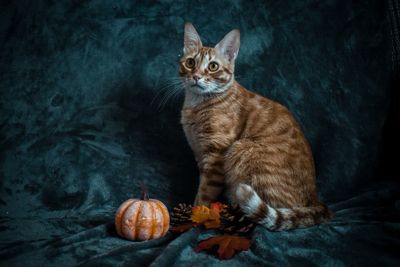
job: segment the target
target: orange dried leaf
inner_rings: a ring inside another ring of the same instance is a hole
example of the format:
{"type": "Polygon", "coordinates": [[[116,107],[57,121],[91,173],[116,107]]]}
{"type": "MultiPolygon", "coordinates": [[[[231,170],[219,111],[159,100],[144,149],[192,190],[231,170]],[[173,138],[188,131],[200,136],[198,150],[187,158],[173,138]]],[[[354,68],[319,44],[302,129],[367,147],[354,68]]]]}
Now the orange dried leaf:
{"type": "Polygon", "coordinates": [[[214,246],[218,246],[218,251],[217,251],[219,259],[224,260],[232,258],[238,251],[247,250],[250,246],[252,242],[248,239],[243,237],[230,235],[222,235],[220,236],[212,237],[208,239],[204,240],[199,243],[195,249],[196,252],[212,249],[214,246]]]}
{"type": "Polygon", "coordinates": [[[220,227],[220,213],[223,208],[227,206],[217,202],[215,203],[212,203],[210,206],[209,218],[204,224],[207,229],[218,228],[220,227]]]}
{"type": "Polygon", "coordinates": [[[209,219],[210,214],[210,210],[208,207],[201,205],[203,206],[196,206],[192,208],[192,213],[191,220],[194,222],[199,223],[203,223],[209,219]]]}
{"type": "Polygon", "coordinates": [[[215,229],[220,227],[220,222],[219,218],[215,220],[208,220],[203,223],[206,228],[209,229],[215,229]]]}
{"type": "Polygon", "coordinates": [[[219,215],[220,211],[218,210],[212,209],[210,210],[209,211],[208,220],[214,220],[212,221],[218,220],[219,222],[220,214],[219,215]]]}
{"type": "Polygon", "coordinates": [[[213,203],[211,204],[211,208],[209,208],[205,206],[196,206],[192,208],[192,215],[191,219],[192,221],[200,224],[204,224],[204,226],[208,229],[219,228],[220,226],[220,212],[224,206],[224,205],[218,202],[217,203],[213,203]]]}
{"type": "Polygon", "coordinates": [[[191,222],[189,223],[188,223],[181,225],[173,227],[172,227],[168,230],[173,233],[182,233],[187,231],[192,228],[197,226],[199,224],[191,222]]]}

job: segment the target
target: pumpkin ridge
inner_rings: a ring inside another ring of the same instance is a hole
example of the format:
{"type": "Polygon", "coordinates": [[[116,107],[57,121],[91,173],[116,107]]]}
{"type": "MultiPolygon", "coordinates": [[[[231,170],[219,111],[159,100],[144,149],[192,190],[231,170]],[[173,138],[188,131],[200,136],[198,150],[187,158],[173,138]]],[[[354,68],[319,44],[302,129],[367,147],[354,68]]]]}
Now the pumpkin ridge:
{"type": "Polygon", "coordinates": [[[147,240],[151,239],[150,234],[151,236],[152,224],[153,224],[152,217],[152,206],[150,201],[143,201],[144,206],[142,209],[142,219],[140,226],[140,232],[139,239],[146,240],[147,240]]]}
{"type": "Polygon", "coordinates": [[[163,215],[163,229],[162,236],[164,236],[169,229],[169,222],[170,224],[169,218],[169,214],[166,207],[161,201],[157,200],[155,200],[161,211],[163,215]]]}
{"type": "Polygon", "coordinates": [[[157,210],[155,209],[158,208],[153,206],[153,202],[151,201],[149,202],[152,212],[151,210],[152,218],[152,223],[151,227],[150,238],[152,239],[154,238],[155,228],[157,224],[156,218],[156,214],[157,210]]]}
{"type": "Polygon", "coordinates": [[[136,199],[128,199],[123,203],[117,211],[116,214],[115,225],[117,233],[117,234],[122,235],[122,230],[123,218],[124,214],[129,207],[135,202],[138,200],[136,199]]]}
{"type": "Polygon", "coordinates": [[[166,221],[167,221],[169,217],[169,213],[166,214],[164,208],[159,205],[157,201],[156,200],[155,205],[156,205],[158,210],[159,210],[160,219],[160,223],[162,227],[161,226],[161,231],[160,235],[163,236],[165,235],[166,231],[166,221]]]}
{"type": "MultiPolygon", "coordinates": [[[[140,228],[138,226],[138,220],[140,220],[143,215],[143,207],[145,204],[144,200],[140,201],[140,205],[138,209],[137,216],[135,218],[135,223],[134,227],[135,231],[134,235],[134,239],[137,239],[140,235],[140,228]],[[137,229],[138,227],[139,229],[137,229]]],[[[142,226],[140,225],[139,225],[140,227],[142,226]]]]}
{"type": "Polygon", "coordinates": [[[152,202],[154,208],[156,212],[155,211],[155,216],[156,224],[154,229],[155,233],[154,233],[158,239],[158,237],[160,237],[164,236],[164,232],[165,226],[164,224],[165,220],[164,216],[165,216],[162,210],[162,207],[158,205],[158,204],[157,200],[153,199],[152,202]]]}
{"type": "Polygon", "coordinates": [[[129,239],[135,240],[137,237],[136,225],[137,219],[141,209],[142,203],[140,200],[133,203],[131,204],[124,214],[122,222],[127,221],[128,225],[122,228],[123,232],[123,235],[129,239]],[[138,211],[133,214],[133,218],[132,216],[128,216],[132,209],[138,211]],[[134,206],[137,202],[138,206],[139,207],[134,207],[134,206]],[[132,222],[134,223],[129,223],[132,222]]]}

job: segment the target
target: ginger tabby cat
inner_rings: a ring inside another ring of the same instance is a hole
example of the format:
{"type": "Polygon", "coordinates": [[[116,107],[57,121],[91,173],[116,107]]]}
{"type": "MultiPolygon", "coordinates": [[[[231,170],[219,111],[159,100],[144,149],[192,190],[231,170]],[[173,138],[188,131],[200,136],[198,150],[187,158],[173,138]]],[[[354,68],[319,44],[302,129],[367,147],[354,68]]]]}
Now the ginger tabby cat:
{"type": "Polygon", "coordinates": [[[333,215],[324,204],[319,201],[316,190],[314,161],[310,147],[302,132],[300,127],[291,114],[284,106],[264,97],[249,91],[234,80],[234,64],[238,54],[240,43],[240,34],[238,30],[232,30],[214,48],[204,47],[197,32],[188,22],[185,26],[184,41],[184,54],[180,61],[180,73],[185,89],[185,97],[182,114],[181,122],[188,141],[194,153],[200,172],[200,182],[195,204],[208,204],[215,201],[224,190],[230,202],[238,205],[249,218],[271,230],[284,230],[314,225],[328,220],[333,215]]]}

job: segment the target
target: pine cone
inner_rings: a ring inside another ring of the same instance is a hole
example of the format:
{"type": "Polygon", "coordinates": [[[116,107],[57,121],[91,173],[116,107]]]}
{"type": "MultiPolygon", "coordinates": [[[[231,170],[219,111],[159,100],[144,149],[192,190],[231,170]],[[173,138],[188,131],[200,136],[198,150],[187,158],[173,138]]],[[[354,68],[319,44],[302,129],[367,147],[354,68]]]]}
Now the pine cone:
{"type": "Polygon", "coordinates": [[[192,208],[192,207],[193,206],[182,203],[178,204],[178,206],[174,207],[171,216],[171,226],[178,226],[187,223],[191,222],[192,208]]]}
{"type": "Polygon", "coordinates": [[[247,218],[237,205],[233,206],[229,205],[221,210],[220,215],[221,225],[220,229],[226,233],[233,234],[244,235],[248,233],[254,228],[255,224],[247,218]]]}

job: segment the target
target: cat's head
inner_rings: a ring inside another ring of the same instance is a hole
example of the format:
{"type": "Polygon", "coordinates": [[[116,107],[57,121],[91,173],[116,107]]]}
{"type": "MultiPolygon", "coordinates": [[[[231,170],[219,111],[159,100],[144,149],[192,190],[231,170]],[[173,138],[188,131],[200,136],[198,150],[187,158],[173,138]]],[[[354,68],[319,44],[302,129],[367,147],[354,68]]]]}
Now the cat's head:
{"type": "Polygon", "coordinates": [[[213,48],[203,46],[199,35],[191,23],[185,23],[183,56],[180,60],[180,66],[179,73],[182,78],[185,88],[193,93],[200,95],[206,94],[219,93],[226,91],[230,86],[234,80],[234,63],[239,51],[240,43],[240,32],[236,29],[230,32],[213,48]]]}

